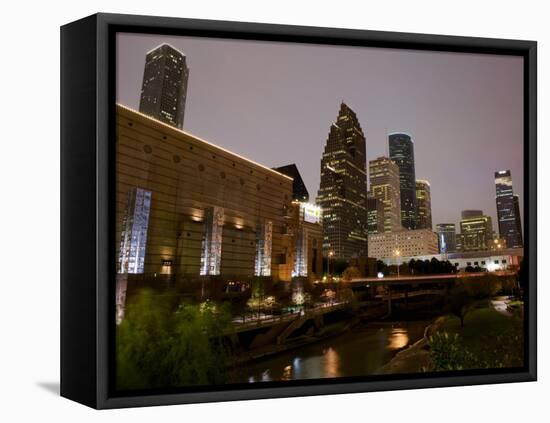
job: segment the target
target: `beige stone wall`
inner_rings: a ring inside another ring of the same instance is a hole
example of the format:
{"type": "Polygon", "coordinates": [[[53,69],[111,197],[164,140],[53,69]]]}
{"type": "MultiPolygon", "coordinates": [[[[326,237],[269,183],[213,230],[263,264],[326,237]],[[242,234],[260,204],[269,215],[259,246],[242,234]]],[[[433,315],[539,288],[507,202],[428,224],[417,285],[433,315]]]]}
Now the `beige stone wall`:
{"type": "Polygon", "coordinates": [[[289,273],[287,265],[279,265],[277,259],[289,244],[285,230],[284,206],[289,206],[292,198],[292,179],[193,136],[119,105],[117,111],[116,200],[116,246],[118,259],[123,218],[127,205],[128,191],[134,187],[140,187],[152,191],[152,197],[145,262],[145,274],[170,272],[175,274],[197,276],[199,272],[204,211],[207,207],[220,206],[224,208],[224,218],[221,273],[227,276],[252,276],[254,267],[256,228],[258,222],[269,220],[273,222],[272,263],[272,275],[276,281],[280,274],[289,273]],[[162,260],[172,260],[172,268],[162,268],[162,260]]]}

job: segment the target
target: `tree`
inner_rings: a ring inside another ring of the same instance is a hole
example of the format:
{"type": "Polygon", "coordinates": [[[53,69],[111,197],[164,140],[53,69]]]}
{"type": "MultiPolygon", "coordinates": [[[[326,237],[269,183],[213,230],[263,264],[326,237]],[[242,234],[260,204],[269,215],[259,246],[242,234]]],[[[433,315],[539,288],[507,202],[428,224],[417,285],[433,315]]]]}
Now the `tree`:
{"type": "Polygon", "coordinates": [[[411,275],[416,273],[415,270],[416,260],[413,258],[412,257],[408,264],[409,270],[411,275]]]}
{"type": "Polygon", "coordinates": [[[442,273],[441,270],[441,262],[434,257],[430,260],[430,274],[438,274],[442,273]]]}
{"type": "Polygon", "coordinates": [[[464,327],[464,320],[466,315],[469,310],[472,303],[472,299],[465,288],[464,283],[460,282],[455,285],[451,291],[450,295],[450,299],[449,308],[451,313],[460,319],[461,327],[464,327]]]}
{"type": "Polygon", "coordinates": [[[465,277],[453,287],[450,293],[449,312],[459,318],[461,323],[461,327],[463,327],[466,314],[472,309],[476,302],[490,298],[500,291],[501,287],[501,283],[498,276],[491,274],[475,277],[473,276],[465,277]]]}
{"type": "Polygon", "coordinates": [[[118,389],[143,389],[173,387],[199,384],[204,385],[225,383],[227,353],[222,341],[223,333],[230,323],[230,314],[226,309],[208,301],[196,305],[181,304],[175,309],[169,304],[170,300],[162,296],[154,295],[149,291],[142,291],[132,303],[128,304],[125,319],[117,328],[116,339],[116,381],[118,389]]]}
{"type": "Polygon", "coordinates": [[[348,282],[355,278],[359,278],[361,276],[358,268],[354,266],[348,266],[344,271],[342,275],[343,280],[348,282]]]}
{"type": "Polygon", "coordinates": [[[487,299],[497,294],[501,289],[501,283],[499,277],[493,274],[486,274],[486,275],[475,277],[468,277],[464,278],[464,286],[466,291],[468,295],[474,299],[478,300],[487,299]]]}
{"type": "Polygon", "coordinates": [[[523,296],[523,298],[527,298],[528,286],[529,288],[528,279],[528,266],[524,258],[520,262],[518,274],[518,279],[519,287],[522,292],[523,296]]]}
{"type": "Polygon", "coordinates": [[[516,293],[518,286],[518,282],[516,277],[514,276],[506,276],[500,278],[501,286],[503,293],[509,295],[513,295],[516,293]]]}
{"type": "Polygon", "coordinates": [[[342,274],[348,266],[348,262],[346,260],[340,259],[335,259],[330,261],[330,273],[331,273],[335,275],[342,275],[342,274]]]}
{"type": "Polygon", "coordinates": [[[382,273],[386,276],[388,273],[388,266],[381,260],[377,260],[376,263],[376,271],[377,273],[381,272],[382,273]]]}

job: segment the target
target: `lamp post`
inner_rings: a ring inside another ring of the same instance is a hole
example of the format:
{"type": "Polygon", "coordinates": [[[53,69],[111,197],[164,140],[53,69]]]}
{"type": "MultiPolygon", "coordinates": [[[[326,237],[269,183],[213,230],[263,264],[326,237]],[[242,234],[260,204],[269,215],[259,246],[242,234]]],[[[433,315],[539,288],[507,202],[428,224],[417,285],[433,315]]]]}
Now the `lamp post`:
{"type": "Polygon", "coordinates": [[[330,259],[334,254],[333,250],[328,252],[327,263],[327,276],[330,276],[330,259]]]}
{"type": "Polygon", "coordinates": [[[398,279],[400,275],[400,271],[399,266],[400,268],[398,261],[398,257],[399,257],[401,253],[397,248],[395,251],[396,260],[397,272],[397,277],[398,279]]]}

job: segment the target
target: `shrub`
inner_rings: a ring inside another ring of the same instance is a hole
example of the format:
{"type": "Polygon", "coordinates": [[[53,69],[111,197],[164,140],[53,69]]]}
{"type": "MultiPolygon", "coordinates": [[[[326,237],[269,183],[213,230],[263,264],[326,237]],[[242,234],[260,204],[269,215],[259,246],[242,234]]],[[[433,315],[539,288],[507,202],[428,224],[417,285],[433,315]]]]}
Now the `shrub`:
{"type": "Polygon", "coordinates": [[[355,278],[359,278],[361,276],[360,272],[358,268],[353,266],[350,266],[345,269],[342,275],[343,280],[346,281],[350,281],[355,278]]]}
{"type": "Polygon", "coordinates": [[[124,321],[117,327],[116,340],[116,380],[119,389],[137,389],[194,385],[220,384],[225,382],[225,374],[226,352],[222,342],[222,335],[230,320],[230,313],[225,309],[207,301],[199,305],[182,304],[174,309],[164,297],[153,295],[149,290],[138,294],[137,300],[128,305],[124,321]]]}
{"type": "Polygon", "coordinates": [[[472,367],[475,361],[473,355],[465,349],[461,342],[458,334],[449,334],[446,332],[441,333],[439,331],[429,338],[430,351],[430,355],[436,371],[444,371],[461,370],[472,367]]]}

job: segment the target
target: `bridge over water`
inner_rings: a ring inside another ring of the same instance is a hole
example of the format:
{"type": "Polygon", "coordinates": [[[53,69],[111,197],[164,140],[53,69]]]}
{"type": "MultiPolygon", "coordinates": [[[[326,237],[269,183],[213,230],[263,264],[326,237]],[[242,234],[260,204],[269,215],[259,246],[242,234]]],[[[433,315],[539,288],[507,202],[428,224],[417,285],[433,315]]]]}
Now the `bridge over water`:
{"type": "Polygon", "coordinates": [[[434,275],[408,275],[377,278],[354,278],[350,282],[352,289],[369,288],[378,288],[379,293],[376,297],[387,301],[388,309],[388,316],[392,311],[392,300],[405,299],[405,301],[412,297],[434,295],[444,296],[448,295],[450,288],[459,281],[466,281],[469,283],[475,283],[477,279],[490,274],[500,277],[515,276],[516,272],[505,270],[503,271],[462,273],[434,275]]]}
{"type": "MultiPolygon", "coordinates": [[[[281,315],[275,315],[260,313],[253,316],[243,316],[234,319],[232,327],[228,330],[228,334],[240,337],[254,334],[255,339],[250,342],[250,347],[256,347],[270,343],[281,344],[294,333],[302,328],[307,323],[313,323],[318,328],[323,326],[323,317],[332,313],[336,313],[349,308],[349,302],[331,302],[281,315]]],[[[387,316],[392,314],[392,301],[403,300],[407,303],[408,299],[415,297],[428,296],[447,296],[451,288],[457,281],[466,280],[470,283],[475,283],[476,279],[486,276],[488,272],[479,272],[477,273],[466,273],[435,275],[407,275],[379,278],[356,278],[348,282],[353,290],[358,291],[367,289],[372,291],[371,297],[387,303],[387,316]]],[[[490,273],[499,276],[514,276],[515,272],[505,271],[499,271],[490,273]]]]}
{"type": "Polygon", "coordinates": [[[491,274],[498,276],[514,276],[516,272],[510,271],[497,271],[493,272],[480,272],[432,275],[410,275],[392,276],[380,278],[375,277],[359,278],[354,278],[349,282],[354,286],[358,285],[383,286],[399,286],[441,283],[453,284],[460,280],[467,280],[474,281],[476,278],[485,276],[491,274]]]}

